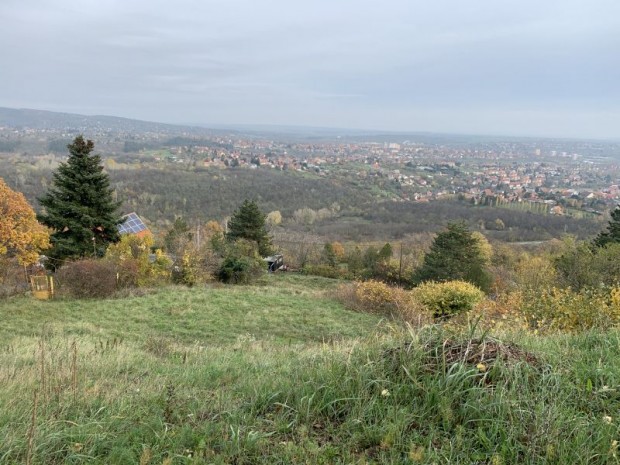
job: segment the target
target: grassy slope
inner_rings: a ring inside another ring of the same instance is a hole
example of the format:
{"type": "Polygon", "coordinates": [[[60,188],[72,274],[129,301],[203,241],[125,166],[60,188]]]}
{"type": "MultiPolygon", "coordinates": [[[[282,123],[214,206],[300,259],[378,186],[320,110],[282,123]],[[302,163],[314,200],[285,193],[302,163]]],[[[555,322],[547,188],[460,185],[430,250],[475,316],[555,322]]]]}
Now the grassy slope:
{"type": "Polygon", "coordinates": [[[44,302],[23,298],[0,302],[0,312],[3,322],[0,332],[0,340],[10,343],[23,337],[52,331],[64,336],[91,336],[103,339],[121,338],[133,341],[143,341],[150,336],[166,338],[182,344],[218,344],[234,342],[240,335],[279,342],[321,341],[363,335],[378,322],[375,317],[348,312],[324,294],[336,285],[334,281],[321,278],[269,275],[263,285],[251,287],[221,287],[194,289],[172,288],[144,296],[98,301],[61,301],[44,302]]]}
{"type": "Polygon", "coordinates": [[[618,333],[547,337],[521,336],[518,341],[541,359],[535,367],[522,362],[497,363],[484,373],[469,363],[446,364],[433,356],[446,337],[436,330],[413,334],[378,326],[376,318],[347,312],[324,294],[333,284],[327,280],[286,276],[259,288],[177,289],[139,298],[100,302],[59,302],[36,304],[22,299],[1,303],[0,402],[0,464],[25,462],[34,392],[38,392],[36,423],[32,441],[33,463],[161,463],[170,458],[172,463],[464,463],[523,463],[592,464],[617,463],[614,441],[619,437],[620,385],[620,347],[618,333]],[[412,343],[410,350],[386,351],[391,347],[403,347],[403,342],[412,343]],[[305,315],[308,323],[303,327],[296,325],[305,315]],[[260,312],[270,302],[269,313],[260,312]]]}

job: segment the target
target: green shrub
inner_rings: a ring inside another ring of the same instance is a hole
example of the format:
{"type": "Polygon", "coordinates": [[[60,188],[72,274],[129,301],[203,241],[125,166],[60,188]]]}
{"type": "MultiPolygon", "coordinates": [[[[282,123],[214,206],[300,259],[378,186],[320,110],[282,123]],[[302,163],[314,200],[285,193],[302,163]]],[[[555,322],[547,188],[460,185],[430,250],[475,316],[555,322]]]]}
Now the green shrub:
{"type": "Polygon", "coordinates": [[[573,238],[564,238],[559,255],[553,258],[553,264],[557,272],[557,281],[558,287],[569,287],[576,290],[603,285],[612,286],[620,282],[620,243],[610,243],[602,247],[594,247],[586,242],[578,242],[573,238]]]}
{"type": "Polygon", "coordinates": [[[258,262],[250,257],[243,257],[227,256],[221,265],[217,276],[220,281],[233,284],[248,284],[254,281],[263,274],[264,270],[263,271],[264,266],[262,262],[258,262]]]}
{"type": "Polygon", "coordinates": [[[346,276],[346,272],[338,267],[334,267],[330,265],[324,264],[320,264],[316,265],[306,265],[303,269],[304,274],[337,279],[342,278],[346,276]]]}
{"type": "Polygon", "coordinates": [[[463,281],[434,282],[430,281],[421,284],[412,290],[414,298],[428,309],[436,319],[445,319],[472,310],[476,304],[480,302],[484,297],[484,293],[478,288],[470,283],[463,281]]]}
{"type": "Polygon", "coordinates": [[[221,264],[217,272],[217,278],[222,282],[234,284],[248,284],[254,282],[264,274],[266,269],[266,265],[259,256],[256,244],[241,238],[228,247],[228,251],[221,264]]]}

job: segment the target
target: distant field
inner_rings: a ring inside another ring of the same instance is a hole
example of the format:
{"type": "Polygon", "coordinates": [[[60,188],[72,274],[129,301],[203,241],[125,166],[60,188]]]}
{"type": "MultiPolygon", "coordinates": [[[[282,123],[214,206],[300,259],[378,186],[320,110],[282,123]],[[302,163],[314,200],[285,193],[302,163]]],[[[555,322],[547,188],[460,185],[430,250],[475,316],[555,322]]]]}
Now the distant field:
{"type": "Polygon", "coordinates": [[[263,285],[247,287],[169,288],[146,295],[113,300],[35,302],[25,297],[0,301],[0,463],[46,464],[456,464],[617,464],[620,429],[620,336],[617,331],[567,336],[504,335],[505,340],[471,338],[472,334],[454,335],[434,326],[414,333],[396,322],[381,321],[373,316],[349,312],[331,298],[335,281],[294,275],[273,275],[263,285]]]}

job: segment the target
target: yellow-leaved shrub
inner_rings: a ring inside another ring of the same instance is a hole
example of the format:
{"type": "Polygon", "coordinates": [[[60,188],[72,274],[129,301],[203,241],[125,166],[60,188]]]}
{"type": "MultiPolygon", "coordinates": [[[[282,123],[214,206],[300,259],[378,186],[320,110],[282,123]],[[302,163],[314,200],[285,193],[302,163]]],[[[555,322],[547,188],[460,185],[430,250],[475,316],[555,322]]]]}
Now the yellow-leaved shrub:
{"type": "Polygon", "coordinates": [[[524,331],[529,329],[529,325],[527,319],[522,310],[523,302],[523,295],[521,291],[513,291],[500,294],[495,298],[485,298],[470,311],[454,318],[450,322],[450,324],[459,327],[468,327],[473,321],[481,330],[488,330],[499,331],[503,330],[516,331],[514,330],[524,331]]]}
{"type": "Polygon", "coordinates": [[[456,281],[437,282],[429,281],[421,284],[412,290],[413,297],[430,311],[435,318],[440,319],[444,319],[470,311],[484,298],[484,294],[479,288],[468,282],[454,280],[456,281]]]}
{"type": "Polygon", "coordinates": [[[382,282],[373,280],[361,282],[355,283],[355,294],[360,303],[371,309],[374,309],[379,311],[396,306],[402,301],[407,299],[406,294],[402,289],[392,287],[382,282]]]}
{"type": "Polygon", "coordinates": [[[338,291],[337,296],[347,307],[353,310],[399,318],[409,323],[417,325],[421,325],[431,321],[430,315],[413,297],[410,291],[407,291],[399,287],[394,287],[379,281],[371,280],[358,282],[341,286],[338,291]]]}
{"type": "Polygon", "coordinates": [[[586,288],[577,292],[569,288],[554,288],[540,291],[537,296],[532,296],[524,301],[522,310],[531,328],[540,332],[559,331],[566,331],[570,332],[584,330],[596,327],[608,327],[620,324],[620,287],[586,288]]]}
{"type": "Polygon", "coordinates": [[[156,250],[152,259],[150,255],[150,251],[153,244],[153,238],[149,235],[141,237],[134,235],[123,235],[118,243],[110,245],[107,250],[105,258],[116,265],[118,283],[120,287],[153,286],[169,280],[171,272],[172,262],[160,249],[156,250]]]}

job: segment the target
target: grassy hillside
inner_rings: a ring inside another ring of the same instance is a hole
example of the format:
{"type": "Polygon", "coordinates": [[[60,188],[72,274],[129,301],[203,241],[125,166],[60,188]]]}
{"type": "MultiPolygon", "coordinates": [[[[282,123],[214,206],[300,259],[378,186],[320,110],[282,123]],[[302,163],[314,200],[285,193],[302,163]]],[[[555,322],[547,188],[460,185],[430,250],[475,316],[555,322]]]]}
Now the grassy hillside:
{"type": "Polygon", "coordinates": [[[250,287],[228,287],[217,285],[209,288],[189,289],[182,287],[164,289],[140,296],[131,296],[121,299],[83,301],[75,300],[44,302],[25,298],[0,301],[0,312],[3,322],[0,332],[0,339],[11,345],[24,338],[44,334],[66,337],[94,338],[98,340],[123,339],[129,343],[141,344],[150,338],[164,339],[180,345],[210,345],[231,343],[242,337],[249,337],[278,344],[283,343],[317,342],[366,335],[378,322],[373,316],[347,312],[328,296],[328,291],[338,285],[336,281],[322,278],[278,275],[268,275],[261,285],[250,287]]]}
{"type": "Polygon", "coordinates": [[[1,333],[0,362],[0,463],[141,463],[145,464],[180,463],[325,463],[601,464],[616,463],[620,401],[620,338],[617,332],[547,337],[505,335],[504,341],[478,335],[454,335],[432,327],[416,333],[370,316],[348,312],[330,298],[333,281],[295,276],[270,276],[264,286],[202,289],[173,288],[140,297],[103,301],[62,301],[38,303],[22,298],[0,302],[1,333]]]}

